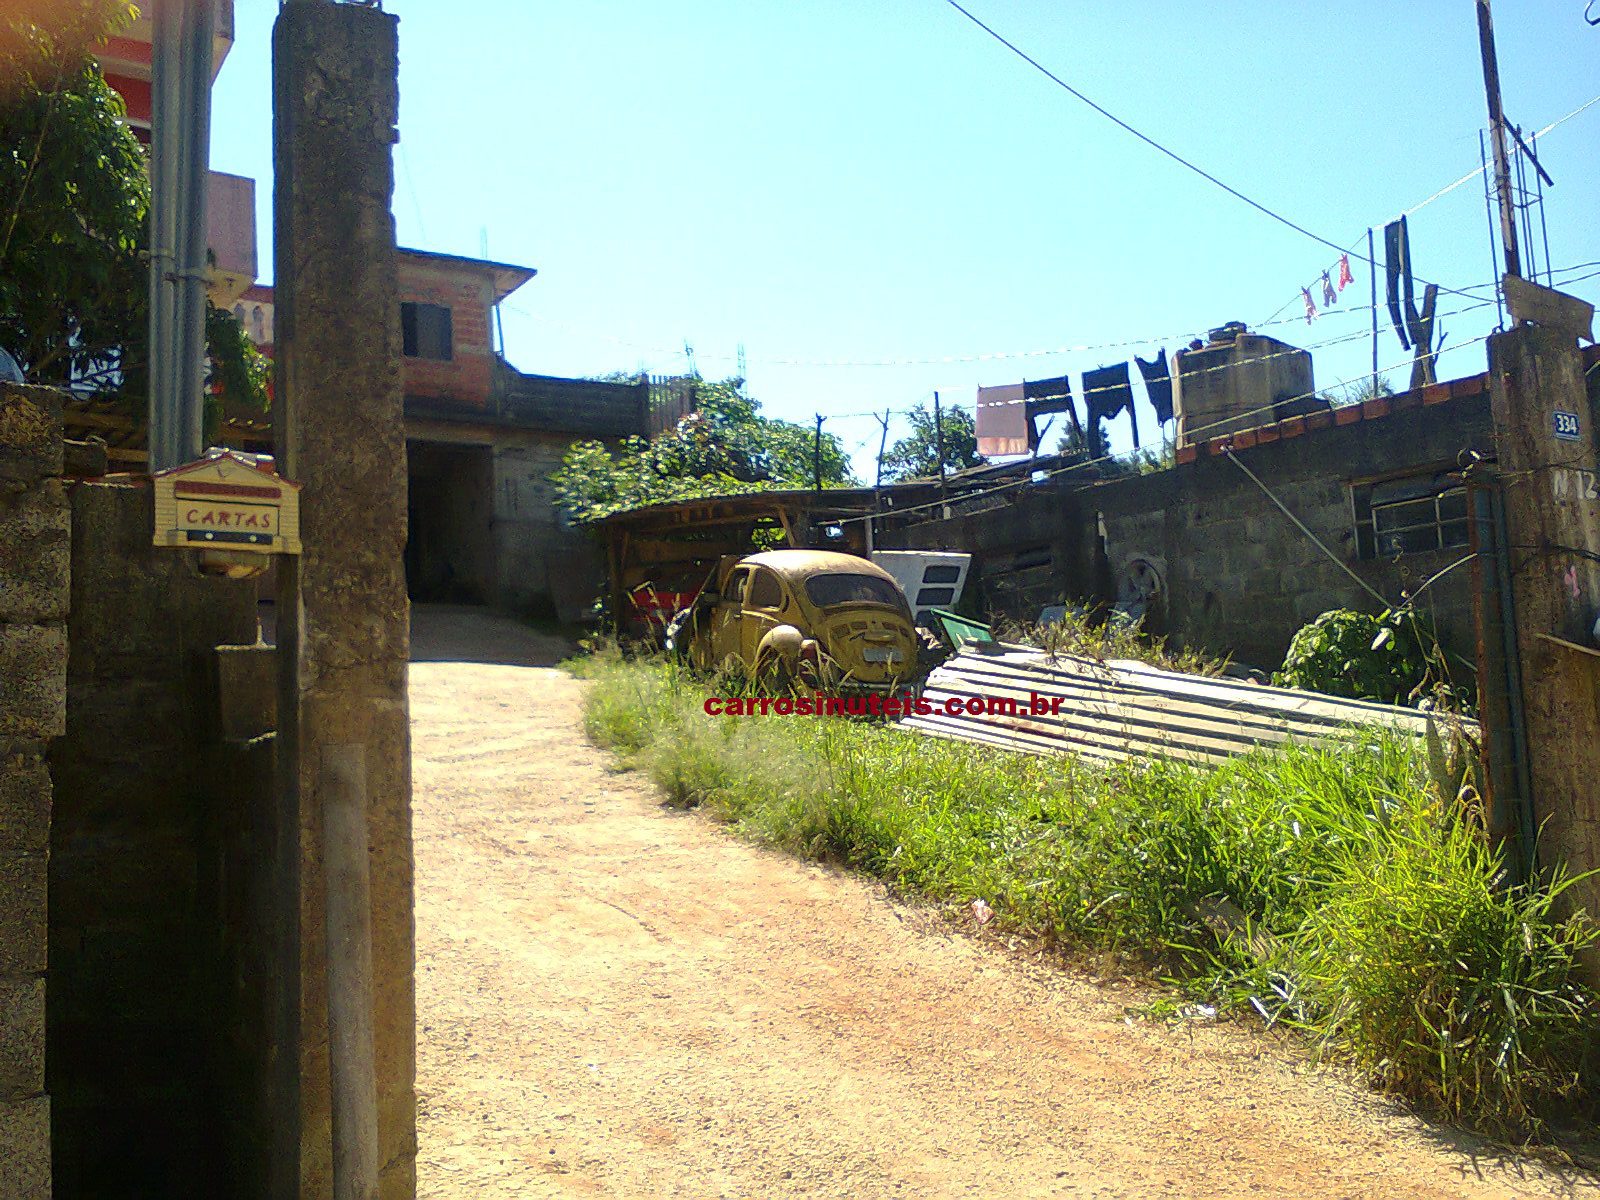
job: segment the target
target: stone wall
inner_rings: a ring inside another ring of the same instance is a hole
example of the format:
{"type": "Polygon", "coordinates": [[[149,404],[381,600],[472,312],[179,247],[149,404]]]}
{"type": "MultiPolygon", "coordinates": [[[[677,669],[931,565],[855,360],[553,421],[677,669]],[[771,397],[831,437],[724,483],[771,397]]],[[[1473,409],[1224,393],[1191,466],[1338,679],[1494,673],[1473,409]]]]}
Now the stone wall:
{"type": "Polygon", "coordinates": [[[9,1200],[30,1200],[51,1196],[51,1102],[46,1093],[46,1033],[47,895],[52,786],[44,755],[48,741],[64,733],[66,718],[67,615],[69,587],[69,512],[62,488],[61,396],[47,389],[0,385],[0,677],[6,685],[0,692],[0,1195],[9,1200]]]}
{"type": "Polygon", "coordinates": [[[249,1084],[225,1070],[226,945],[243,934],[222,897],[244,884],[238,853],[225,872],[222,821],[252,804],[252,779],[269,792],[270,767],[222,757],[214,647],[256,641],[253,584],[200,575],[190,555],[151,546],[152,506],[148,479],[129,477],[119,482],[77,482],[71,487],[72,569],[66,732],[49,750],[56,789],[50,868],[49,1079],[54,1111],[57,1196],[228,1195],[224,1118],[237,1111],[249,1084]]]}

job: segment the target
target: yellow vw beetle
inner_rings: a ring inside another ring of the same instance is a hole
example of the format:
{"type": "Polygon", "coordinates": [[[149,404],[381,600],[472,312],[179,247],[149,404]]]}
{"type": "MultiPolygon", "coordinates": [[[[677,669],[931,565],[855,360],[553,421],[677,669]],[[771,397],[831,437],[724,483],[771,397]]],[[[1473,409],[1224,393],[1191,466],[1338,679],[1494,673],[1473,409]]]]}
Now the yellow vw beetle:
{"type": "Polygon", "coordinates": [[[758,678],[779,678],[835,690],[893,691],[916,668],[918,643],[907,598],[892,576],[868,560],[848,554],[813,550],[777,550],[723,560],[691,607],[674,626],[668,643],[703,670],[736,665],[758,678]]]}

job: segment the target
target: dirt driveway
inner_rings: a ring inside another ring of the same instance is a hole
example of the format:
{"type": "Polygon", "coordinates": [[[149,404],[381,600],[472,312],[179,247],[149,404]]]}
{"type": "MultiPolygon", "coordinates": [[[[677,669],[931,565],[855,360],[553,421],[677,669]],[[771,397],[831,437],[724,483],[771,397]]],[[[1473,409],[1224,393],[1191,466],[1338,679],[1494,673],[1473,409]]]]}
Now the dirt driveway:
{"type": "Polygon", "coordinates": [[[420,1193],[429,1197],[1044,1197],[1454,1197],[1599,1194],[1592,1179],[1510,1167],[1473,1155],[1466,1144],[1307,1066],[1291,1043],[1230,1026],[1178,1029],[1124,1020],[1133,994],[1065,971],[1039,969],[889,899],[874,885],[742,844],[698,815],[664,811],[644,780],[614,772],[581,733],[582,684],[550,666],[564,648],[514,625],[470,610],[417,610],[417,658],[412,672],[417,872],[420,1193]]]}

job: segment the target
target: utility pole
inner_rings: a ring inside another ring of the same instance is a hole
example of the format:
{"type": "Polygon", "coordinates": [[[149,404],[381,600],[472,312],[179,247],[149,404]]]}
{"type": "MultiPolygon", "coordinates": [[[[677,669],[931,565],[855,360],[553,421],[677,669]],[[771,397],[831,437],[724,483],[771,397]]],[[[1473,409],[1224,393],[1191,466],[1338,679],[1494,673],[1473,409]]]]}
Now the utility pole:
{"type": "Polygon", "coordinates": [[[207,233],[206,207],[210,125],[210,73],[215,22],[215,0],[156,0],[152,34],[151,253],[149,292],[149,345],[148,468],[154,473],[198,458],[203,448],[203,382],[207,233]]]}
{"type": "Polygon", "coordinates": [[[945,496],[946,467],[945,450],[943,432],[941,403],[939,393],[934,391],[934,416],[936,451],[938,460],[938,465],[941,499],[945,496]]]}
{"type": "Polygon", "coordinates": [[[408,699],[409,615],[403,564],[407,525],[399,286],[392,203],[398,96],[398,20],[376,7],[297,0],[280,7],[273,32],[274,199],[276,322],[274,437],[282,472],[303,485],[302,553],[279,562],[276,926],[281,935],[274,1054],[274,1197],[407,1200],[415,1195],[415,975],[408,699]]]}
{"type": "Polygon", "coordinates": [[[822,490],[822,430],[824,418],[820,413],[815,416],[815,432],[813,461],[814,489],[819,492],[822,490]]]}
{"type": "Polygon", "coordinates": [[[1488,109],[1496,188],[1499,206],[1506,275],[1521,277],[1514,204],[1511,188],[1505,124],[1498,70],[1490,0],[1476,0],[1476,7],[1480,49],[1488,109]]]}

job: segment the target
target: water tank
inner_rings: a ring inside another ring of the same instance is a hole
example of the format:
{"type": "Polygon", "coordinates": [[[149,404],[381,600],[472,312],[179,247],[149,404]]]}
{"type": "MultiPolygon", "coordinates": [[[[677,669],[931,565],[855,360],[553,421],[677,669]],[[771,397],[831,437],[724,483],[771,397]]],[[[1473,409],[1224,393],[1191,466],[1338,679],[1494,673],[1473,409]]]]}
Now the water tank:
{"type": "Polygon", "coordinates": [[[1281,419],[1328,407],[1314,397],[1312,354],[1271,337],[1250,333],[1241,323],[1231,322],[1211,332],[1206,345],[1178,351],[1174,357],[1173,381],[1179,445],[1186,445],[1272,423],[1281,419]]]}

